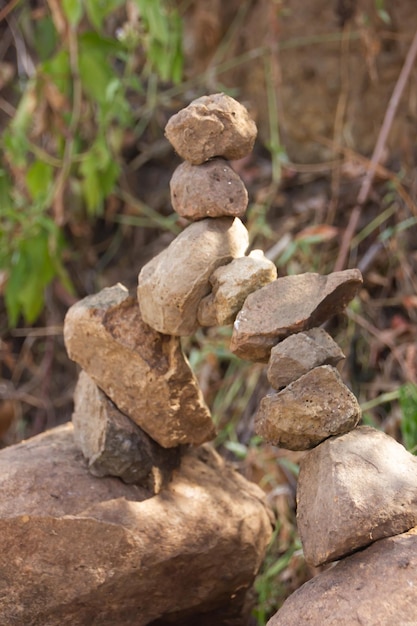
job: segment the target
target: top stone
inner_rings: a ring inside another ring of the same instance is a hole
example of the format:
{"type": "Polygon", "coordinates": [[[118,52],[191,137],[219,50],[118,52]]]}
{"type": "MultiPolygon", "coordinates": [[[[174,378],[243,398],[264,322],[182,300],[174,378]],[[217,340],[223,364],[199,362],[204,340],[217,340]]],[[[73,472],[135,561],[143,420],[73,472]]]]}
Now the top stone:
{"type": "Polygon", "coordinates": [[[241,159],[252,151],[257,132],[256,126],[245,107],[235,100],[223,93],[219,93],[195,99],[190,105],[171,117],[166,126],[165,131],[166,136],[179,156],[193,165],[199,165],[214,157],[222,157],[229,160],[241,159]]]}

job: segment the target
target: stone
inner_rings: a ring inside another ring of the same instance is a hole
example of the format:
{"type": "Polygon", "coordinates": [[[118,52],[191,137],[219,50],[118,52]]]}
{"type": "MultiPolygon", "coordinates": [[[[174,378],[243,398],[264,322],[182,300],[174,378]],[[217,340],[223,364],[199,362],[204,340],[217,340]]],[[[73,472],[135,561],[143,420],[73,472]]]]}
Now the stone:
{"type": "Polygon", "coordinates": [[[332,273],[326,276],[315,273],[308,273],[282,277],[249,295],[235,321],[230,350],[241,358],[254,361],[267,362],[272,348],[281,340],[292,334],[318,326],[334,315],[341,313],[359,290],[362,284],[362,276],[360,270],[352,269],[332,273]]]}
{"type": "Polygon", "coordinates": [[[316,566],[339,559],[380,539],[405,532],[417,525],[417,458],[405,450],[403,446],[384,433],[367,426],[360,426],[349,433],[327,440],[312,450],[301,460],[297,494],[297,520],[299,532],[307,562],[316,566]]]}
{"type": "Polygon", "coordinates": [[[193,165],[199,165],[214,157],[222,157],[229,160],[241,159],[252,151],[257,133],[255,122],[250,118],[248,112],[244,106],[229,96],[223,93],[218,93],[199,98],[170,118],[165,129],[165,135],[179,156],[193,165]]]}
{"type": "Polygon", "coordinates": [[[56,626],[96,624],[102,626],[144,626],[159,619],[182,624],[245,624],[242,613],[246,595],[260,566],[272,533],[271,514],[266,504],[264,493],[222,460],[212,447],[188,448],[170,484],[155,496],[136,485],[127,485],[117,478],[96,478],[88,472],[87,464],[73,441],[72,424],[66,424],[27,441],[0,451],[0,534],[1,538],[0,623],[4,625],[56,626]]]}
{"type": "Polygon", "coordinates": [[[212,286],[212,292],[201,301],[198,310],[198,321],[203,326],[219,326],[232,324],[238,312],[249,294],[276,279],[277,271],[275,264],[266,258],[261,250],[254,250],[247,256],[235,259],[228,264],[217,268],[210,277],[210,282],[212,286]]]}
{"type": "Polygon", "coordinates": [[[220,218],[213,220],[208,218],[191,224],[164,250],[145,265],[140,272],[138,282],[138,297],[143,320],[153,328],[161,333],[179,336],[191,335],[199,328],[198,309],[201,301],[211,290],[209,279],[216,268],[244,255],[249,243],[248,233],[242,222],[237,218],[220,218]]]}
{"type": "Polygon", "coordinates": [[[417,595],[417,528],[409,532],[381,540],[360,552],[344,559],[331,568],[319,574],[302,586],[289,597],[278,612],[268,621],[267,626],[415,626],[417,622],[416,617],[417,595]]]}
{"type": "Polygon", "coordinates": [[[299,451],[313,448],[328,437],[345,433],[355,428],[361,417],[361,409],[355,396],[344,384],[337,370],[331,366],[325,365],[313,369],[279,392],[265,396],[261,401],[255,419],[255,432],[268,442],[287,449],[299,451]]]}
{"type": "Polygon", "coordinates": [[[143,321],[137,301],[123,285],[116,285],[79,301],[68,310],[64,323],[64,340],[69,357],[78,363],[115,404],[119,410],[131,419],[161,446],[168,448],[187,443],[198,445],[213,438],[215,434],[215,429],[197,381],[182,351],[179,338],[159,334],[143,321]]]}
{"type": "Polygon", "coordinates": [[[222,217],[243,217],[248,204],[248,193],[242,180],[224,159],[217,158],[198,166],[194,166],[186,162],[180,164],[174,172],[170,182],[171,200],[174,211],[182,217],[194,221],[209,217],[213,218],[222,217]]]}
{"type": "Polygon", "coordinates": [[[334,366],[345,357],[339,346],[323,328],[313,328],[290,336],[272,348],[267,373],[268,380],[274,389],[279,389],[289,384],[316,367],[327,364],[334,366]]]}
{"type": "Polygon", "coordinates": [[[74,411],[72,417],[74,429],[74,438],[88,462],[89,471],[95,476],[118,476],[126,483],[141,484],[149,488],[153,493],[157,493],[170,480],[173,470],[179,465],[181,456],[181,447],[163,448],[153,440],[129,418],[118,410],[114,404],[99,388],[85,372],[81,371],[74,393],[74,411]]]}

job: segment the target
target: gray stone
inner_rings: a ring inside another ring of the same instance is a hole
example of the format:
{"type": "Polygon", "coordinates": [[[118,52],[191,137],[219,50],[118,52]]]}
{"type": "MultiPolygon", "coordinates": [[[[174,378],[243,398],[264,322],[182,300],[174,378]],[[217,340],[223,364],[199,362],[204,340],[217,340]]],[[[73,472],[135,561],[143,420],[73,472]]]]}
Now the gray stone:
{"type": "Polygon", "coordinates": [[[145,322],[161,333],[182,336],[192,335],[199,328],[198,318],[198,308],[203,297],[211,291],[209,279],[215,269],[230,262],[234,258],[243,256],[248,246],[248,233],[241,221],[237,218],[219,218],[215,220],[207,219],[192,223],[163,251],[144,266],[139,274],[138,297],[142,315],[145,322]]]}
{"type": "Polygon", "coordinates": [[[417,526],[417,459],[395,440],[382,432],[366,426],[361,426],[347,434],[328,439],[308,453],[301,461],[297,495],[297,519],[299,532],[307,562],[316,566],[339,559],[382,538],[399,534],[417,526]]]}
{"type": "Polygon", "coordinates": [[[78,363],[115,404],[120,411],[128,416],[152,438],[164,447],[173,447],[185,443],[200,444],[215,436],[215,429],[197,381],[182,351],[179,339],[156,332],[142,320],[137,302],[122,285],[116,285],[84,299],[72,306],[67,313],[64,324],[64,338],[69,357],[78,363]]]}
{"type": "Polygon", "coordinates": [[[184,624],[220,625],[245,623],[244,607],[246,595],[262,562],[272,533],[271,516],[262,491],[225,463],[210,446],[187,449],[168,486],[155,496],[136,485],[127,485],[117,478],[96,478],[89,473],[86,463],[74,443],[71,423],[20,444],[0,451],[0,571],[0,623],[5,626],[82,626],[93,624],[104,626],[144,626],[158,619],[184,624]]]}
{"type": "Polygon", "coordinates": [[[198,321],[203,326],[219,326],[232,324],[238,312],[249,294],[276,279],[277,271],[275,264],[266,258],[261,250],[254,250],[248,256],[239,258],[226,265],[217,268],[210,277],[210,282],[212,286],[212,293],[201,300],[198,311],[198,321]]]}
{"type": "Polygon", "coordinates": [[[250,117],[245,107],[223,92],[198,98],[169,119],[164,133],[179,156],[194,165],[198,165],[214,157],[223,157],[229,160],[241,159],[252,151],[257,132],[255,123],[250,117]]]}
{"type": "Polygon", "coordinates": [[[417,528],[408,533],[381,540],[364,550],[341,561],[331,568],[321,573],[303,585],[289,597],[281,608],[268,622],[268,626],[415,626],[417,622],[416,614],[417,598],[417,528]]]}
{"type": "Polygon", "coordinates": [[[287,385],[314,368],[326,364],[334,366],[345,357],[339,346],[323,328],[312,328],[311,330],[291,335],[272,348],[267,373],[268,380],[274,389],[279,389],[287,385]]]}
{"type": "Polygon", "coordinates": [[[328,437],[341,434],[355,428],[361,417],[361,411],[356,397],[344,384],[337,370],[330,366],[326,365],[315,368],[295,381],[278,393],[268,395],[262,399],[257,413],[255,417],[255,430],[257,434],[270,443],[292,450],[307,450],[317,445],[328,437]]]}
{"type": "Polygon", "coordinates": [[[75,441],[79,446],[88,462],[89,471],[95,476],[118,476],[126,483],[141,484],[147,487],[154,493],[159,492],[162,486],[170,480],[173,471],[180,463],[181,451],[180,447],[166,449],[161,447],[130,419],[118,410],[114,404],[83,370],[79,377],[74,394],[74,411],[72,417],[75,441]]]}
{"type": "Polygon", "coordinates": [[[256,361],[267,362],[272,348],[281,340],[292,334],[318,326],[331,317],[343,311],[348,303],[358,292],[362,284],[362,277],[359,270],[353,269],[332,273],[326,276],[310,273],[282,277],[249,295],[235,321],[230,350],[241,358],[256,361]]]}
{"type": "Polygon", "coordinates": [[[213,218],[222,217],[244,217],[248,202],[248,195],[244,183],[225,160],[216,158],[197,167],[185,162],[178,166],[173,175],[170,182],[172,208],[181,216],[189,220],[194,221],[209,217],[213,218]]]}

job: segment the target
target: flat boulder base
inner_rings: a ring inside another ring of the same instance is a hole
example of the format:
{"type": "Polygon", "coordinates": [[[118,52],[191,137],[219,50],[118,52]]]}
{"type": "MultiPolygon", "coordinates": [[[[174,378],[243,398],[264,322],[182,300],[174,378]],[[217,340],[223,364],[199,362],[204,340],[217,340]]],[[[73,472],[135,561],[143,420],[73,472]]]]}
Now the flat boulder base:
{"type": "Polygon", "coordinates": [[[194,166],[186,162],[178,166],[173,175],[170,182],[171,200],[173,208],[179,215],[191,221],[195,221],[209,217],[213,218],[224,217],[243,217],[248,204],[248,194],[243,182],[230,166],[224,159],[217,158],[199,166],[194,166]]]}
{"type": "Polygon", "coordinates": [[[179,465],[181,456],[181,447],[165,449],[154,441],[128,417],[119,411],[115,405],[85,372],[81,371],[74,393],[74,411],[72,417],[74,429],[74,438],[88,462],[88,468],[92,475],[100,477],[107,476],[118,476],[126,483],[141,484],[156,493],[170,480],[173,470],[179,465]]]}
{"type": "Polygon", "coordinates": [[[323,328],[312,328],[311,330],[291,335],[272,348],[268,365],[267,376],[271,385],[275,390],[286,386],[314,368],[326,364],[334,366],[345,357],[339,346],[323,328]]]}
{"type": "Polygon", "coordinates": [[[214,157],[222,157],[229,160],[236,160],[244,157],[252,151],[257,133],[256,125],[250,117],[245,107],[223,92],[198,98],[169,119],[165,129],[165,135],[179,156],[193,165],[199,165],[214,157]]]}
{"type": "Polygon", "coordinates": [[[0,624],[5,625],[56,626],[98,624],[102,626],[141,626],[173,616],[175,624],[230,624],[223,616],[246,623],[242,615],[246,595],[262,562],[272,531],[270,515],[263,492],[225,463],[210,446],[187,449],[170,485],[154,497],[137,485],[127,485],[117,478],[93,478],[74,442],[71,423],[20,444],[0,451],[0,526],[1,546],[0,555],[1,581],[0,624]]]}
{"type": "Polygon", "coordinates": [[[268,622],[267,626],[413,626],[417,623],[416,613],[417,599],[417,528],[409,532],[381,540],[366,549],[339,562],[332,568],[321,573],[303,585],[287,599],[283,606],[268,622]]]}
{"type": "Polygon", "coordinates": [[[208,218],[191,224],[163,251],[144,266],[139,274],[138,285],[138,298],[143,320],[153,328],[161,333],[178,336],[187,336],[192,334],[199,328],[198,309],[201,301],[211,290],[209,278],[216,268],[244,255],[249,243],[248,233],[242,222],[237,218],[220,218],[213,220],[208,218]]]}
{"type": "Polygon", "coordinates": [[[337,370],[330,366],[326,365],[315,368],[292,383],[281,392],[265,396],[261,401],[258,411],[255,417],[255,432],[269,443],[291,450],[306,450],[312,448],[328,437],[345,433],[355,428],[361,416],[361,411],[357,400],[353,393],[345,386],[337,370]]]}
{"type": "Polygon", "coordinates": [[[360,270],[352,269],[333,273],[325,276],[314,273],[307,273],[282,277],[249,295],[235,321],[230,350],[241,358],[254,361],[267,362],[273,346],[290,335],[319,326],[335,314],[341,313],[357,293],[362,285],[362,276],[360,270]]]}
{"type": "Polygon", "coordinates": [[[187,443],[200,444],[215,437],[215,429],[197,381],[182,351],[179,338],[159,334],[143,321],[137,302],[122,285],[116,285],[84,299],[72,306],[67,313],[64,324],[64,340],[69,357],[80,365],[92,379],[110,398],[121,412],[129,417],[153,439],[162,446],[168,448],[187,443]]]}
{"type": "Polygon", "coordinates": [[[417,458],[405,450],[403,446],[384,433],[366,426],[362,426],[349,433],[325,441],[307,454],[301,461],[297,493],[297,520],[299,532],[307,562],[316,566],[339,559],[382,538],[392,536],[407,531],[417,525],[417,458]]]}
{"type": "Polygon", "coordinates": [[[212,292],[201,301],[198,310],[198,321],[203,326],[219,326],[232,324],[237,314],[241,308],[246,298],[249,294],[276,279],[277,271],[276,265],[266,258],[261,250],[254,250],[247,256],[235,259],[228,264],[217,268],[210,277],[212,292]]]}

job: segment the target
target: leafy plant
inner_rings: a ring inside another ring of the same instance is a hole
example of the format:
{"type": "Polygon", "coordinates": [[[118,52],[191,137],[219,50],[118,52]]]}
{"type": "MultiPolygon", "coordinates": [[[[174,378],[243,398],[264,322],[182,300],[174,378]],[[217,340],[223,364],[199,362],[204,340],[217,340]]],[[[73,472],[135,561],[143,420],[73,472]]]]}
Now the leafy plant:
{"type": "Polygon", "coordinates": [[[402,417],[400,426],[403,440],[405,447],[411,452],[415,454],[417,451],[417,385],[411,383],[407,383],[399,388],[399,401],[402,413],[402,417]]]}
{"type": "Polygon", "coordinates": [[[132,96],[145,97],[147,84],[155,74],[163,81],[179,82],[182,74],[181,18],[168,0],[133,0],[129,3],[119,0],[105,2],[65,0],[60,3],[49,3],[50,12],[39,13],[35,20],[28,20],[30,8],[23,8],[18,17],[35,50],[37,60],[33,76],[20,84],[21,90],[16,112],[4,133],[1,142],[3,158],[0,164],[0,198],[2,209],[0,220],[0,269],[6,277],[4,296],[10,324],[16,325],[21,314],[29,324],[34,322],[43,309],[45,288],[57,275],[70,290],[70,281],[64,270],[63,255],[66,246],[62,227],[83,218],[95,219],[103,214],[106,201],[116,188],[123,166],[121,151],[126,130],[135,129],[139,132],[132,102],[132,96]],[[108,18],[113,15],[123,25],[109,37],[108,18]]]}

